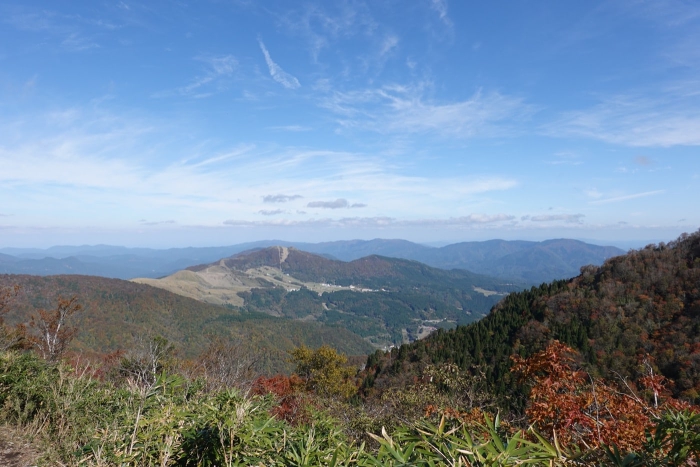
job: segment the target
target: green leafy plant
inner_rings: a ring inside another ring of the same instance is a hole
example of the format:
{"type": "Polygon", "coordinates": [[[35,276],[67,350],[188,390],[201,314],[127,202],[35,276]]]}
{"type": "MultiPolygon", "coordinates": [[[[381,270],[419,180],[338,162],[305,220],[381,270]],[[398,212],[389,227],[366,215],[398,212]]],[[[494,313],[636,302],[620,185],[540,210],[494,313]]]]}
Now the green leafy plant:
{"type": "Polygon", "coordinates": [[[462,423],[450,425],[444,416],[437,425],[426,422],[419,423],[413,428],[399,428],[392,437],[383,429],[381,436],[372,435],[380,446],[377,456],[372,458],[373,465],[408,466],[432,466],[437,465],[468,466],[563,465],[572,463],[582,456],[580,452],[565,450],[557,443],[552,444],[531,429],[526,432],[519,431],[509,437],[499,433],[500,419],[497,415],[493,420],[485,415],[485,422],[476,427],[476,433],[462,423]]]}

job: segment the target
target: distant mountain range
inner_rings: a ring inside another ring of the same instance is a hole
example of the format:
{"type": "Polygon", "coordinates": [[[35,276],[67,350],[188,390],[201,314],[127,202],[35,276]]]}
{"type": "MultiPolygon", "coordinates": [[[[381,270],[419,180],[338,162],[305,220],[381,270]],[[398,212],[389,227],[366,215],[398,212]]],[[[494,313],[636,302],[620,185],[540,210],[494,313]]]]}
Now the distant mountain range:
{"type": "Polygon", "coordinates": [[[440,269],[464,269],[477,273],[507,279],[512,279],[534,284],[576,276],[584,265],[601,265],[606,259],[626,253],[617,247],[594,245],[575,240],[565,239],[546,240],[541,242],[493,240],[478,242],[465,242],[453,244],[438,248],[429,247],[402,240],[388,240],[376,239],[368,241],[350,241],[322,243],[300,247],[307,251],[330,255],[342,260],[348,261],[370,254],[415,260],[440,269]]]}
{"type": "Polygon", "coordinates": [[[590,264],[599,265],[607,258],[623,254],[623,250],[615,247],[594,245],[575,240],[562,239],[539,242],[494,240],[482,242],[463,242],[436,248],[401,240],[375,239],[311,243],[289,242],[277,240],[268,240],[221,247],[179,248],[168,249],[130,248],[106,245],[84,246],[57,246],[47,249],[0,248],[0,273],[44,275],[67,274],[81,274],[126,279],[138,277],[154,278],[163,277],[195,265],[208,263],[251,249],[282,245],[344,261],[350,261],[371,255],[377,255],[419,261],[433,267],[444,269],[464,269],[476,273],[532,284],[572,277],[578,274],[581,266],[590,264]]]}
{"type": "Polygon", "coordinates": [[[208,264],[191,267],[161,279],[138,278],[133,281],[160,288],[208,303],[238,307],[249,312],[260,312],[282,317],[339,325],[361,336],[377,347],[416,340],[441,327],[449,328],[481,319],[506,293],[522,289],[526,284],[508,282],[502,279],[475,274],[464,270],[445,270],[431,267],[416,261],[372,255],[348,262],[328,258],[291,247],[275,247],[252,250],[208,264]]]}

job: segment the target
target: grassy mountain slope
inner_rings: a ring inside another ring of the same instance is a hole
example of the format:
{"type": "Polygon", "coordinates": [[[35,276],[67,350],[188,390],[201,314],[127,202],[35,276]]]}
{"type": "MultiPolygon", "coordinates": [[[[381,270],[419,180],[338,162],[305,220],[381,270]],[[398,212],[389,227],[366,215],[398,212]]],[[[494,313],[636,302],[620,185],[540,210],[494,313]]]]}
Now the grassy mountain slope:
{"type": "Polygon", "coordinates": [[[480,365],[493,389],[503,396],[509,396],[516,406],[523,401],[522,392],[510,372],[510,358],[512,354],[529,355],[540,350],[552,339],[558,339],[579,350],[583,355],[591,372],[609,377],[635,378],[645,371],[644,361],[673,382],[675,394],[697,403],[700,398],[700,231],[670,243],[649,247],[607,260],[602,266],[584,268],[582,274],[569,281],[556,281],[527,291],[511,294],[495,307],[487,317],[476,323],[447,331],[439,331],[425,340],[404,346],[393,352],[392,358],[376,356],[369,361],[372,370],[367,384],[381,386],[396,384],[426,363],[453,362],[466,370],[480,365]]]}
{"type": "Polygon", "coordinates": [[[38,308],[52,309],[58,296],[76,296],[85,308],[75,322],[80,331],[73,344],[74,350],[105,352],[128,348],[137,335],[161,335],[175,344],[185,356],[195,356],[205,348],[212,334],[246,342],[266,356],[267,369],[285,369],[286,351],[302,344],[317,346],[327,343],[344,352],[353,355],[365,354],[372,349],[362,338],[342,328],[325,326],[320,323],[310,323],[277,318],[264,314],[248,313],[205,303],[145,285],[116,279],[74,275],[56,276],[0,275],[0,287],[18,284],[22,287],[21,294],[15,301],[12,312],[8,317],[10,322],[28,322],[28,316],[38,308]]]}
{"type": "Polygon", "coordinates": [[[423,337],[436,328],[468,323],[480,318],[506,293],[517,288],[500,280],[463,271],[444,271],[414,261],[372,256],[349,262],[334,260],[292,248],[272,247],[247,252],[209,264],[192,267],[160,280],[140,279],[135,280],[208,302],[241,306],[248,310],[297,319],[340,325],[362,336],[374,345],[381,346],[412,341],[423,337]]]}
{"type": "MultiPolygon", "coordinates": [[[[330,259],[293,248],[283,248],[271,247],[238,255],[222,260],[223,265],[234,270],[241,271],[264,266],[278,268],[284,273],[303,281],[322,283],[331,283],[342,286],[354,285],[360,287],[376,288],[381,287],[399,290],[421,288],[432,288],[440,284],[468,288],[473,284],[490,290],[503,291],[513,289],[498,279],[465,271],[448,271],[435,268],[410,260],[391,258],[374,255],[347,262],[330,259]]],[[[195,272],[210,267],[208,265],[187,268],[195,272]]]]}

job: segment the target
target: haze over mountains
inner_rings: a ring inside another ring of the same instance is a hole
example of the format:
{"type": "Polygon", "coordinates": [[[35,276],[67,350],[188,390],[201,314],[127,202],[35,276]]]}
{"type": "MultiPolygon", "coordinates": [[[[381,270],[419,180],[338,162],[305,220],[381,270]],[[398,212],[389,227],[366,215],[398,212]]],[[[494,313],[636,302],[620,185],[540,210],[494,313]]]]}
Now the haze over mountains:
{"type": "Polygon", "coordinates": [[[209,263],[247,250],[277,245],[294,247],[301,250],[349,262],[373,254],[419,261],[431,266],[444,269],[465,269],[476,273],[533,284],[576,276],[581,266],[589,264],[600,265],[605,259],[625,253],[621,249],[609,246],[599,246],[575,240],[562,239],[539,242],[494,240],[482,242],[463,242],[435,248],[403,240],[376,239],[310,243],[269,240],[219,247],[179,248],[168,249],[130,248],[106,245],[84,246],[56,246],[48,249],[0,248],[0,273],[45,275],[64,274],[83,274],[125,279],[138,277],[153,278],[163,277],[191,266],[209,263]]]}
{"type": "MultiPolygon", "coordinates": [[[[3,284],[24,283],[24,300],[14,320],[24,323],[31,309],[52,307],[53,297],[77,295],[88,307],[82,325],[86,341],[78,340],[77,347],[98,352],[128,345],[131,336],[149,329],[179,343],[187,353],[200,348],[203,333],[215,332],[219,327],[230,328],[233,336],[258,333],[260,346],[280,352],[266,333],[283,328],[283,349],[302,343],[333,342],[342,336],[346,352],[357,353],[419,339],[438,328],[450,328],[480,319],[506,294],[543,281],[577,275],[582,265],[602,263],[605,259],[623,252],[617,248],[597,246],[574,240],[465,242],[436,248],[401,240],[374,239],[317,243],[294,243],[271,240],[222,247],[166,249],[130,248],[105,245],[85,246],[57,246],[45,250],[6,248],[0,250],[0,274],[23,274],[0,276],[3,284]],[[136,284],[110,279],[139,278],[136,284]],[[326,336],[315,342],[310,335],[326,336]],[[307,336],[294,341],[297,334],[307,336]],[[141,284],[156,286],[159,291],[141,284]],[[343,329],[344,334],[332,330],[343,329]]],[[[283,359],[274,357],[272,366],[278,367],[283,359]]]]}

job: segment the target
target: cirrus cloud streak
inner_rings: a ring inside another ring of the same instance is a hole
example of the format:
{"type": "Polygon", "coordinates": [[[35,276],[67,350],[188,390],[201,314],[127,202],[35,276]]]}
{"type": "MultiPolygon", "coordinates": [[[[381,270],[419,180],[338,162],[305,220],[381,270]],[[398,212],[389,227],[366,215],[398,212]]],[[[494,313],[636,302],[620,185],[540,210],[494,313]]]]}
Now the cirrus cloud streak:
{"type": "Polygon", "coordinates": [[[516,217],[512,215],[502,214],[489,215],[485,214],[471,214],[466,216],[446,218],[442,219],[437,218],[415,219],[399,219],[391,217],[359,217],[325,218],[298,220],[289,219],[271,220],[252,220],[232,219],[224,221],[224,225],[246,227],[277,226],[306,227],[361,227],[366,228],[405,227],[466,227],[493,224],[500,224],[514,221],[516,217]]]}

